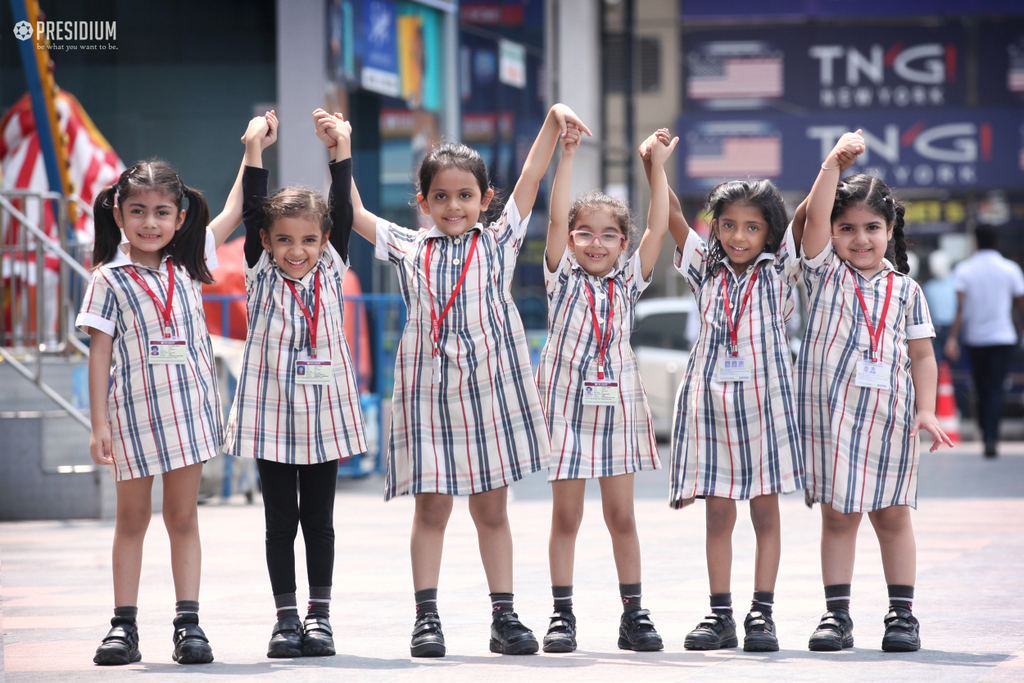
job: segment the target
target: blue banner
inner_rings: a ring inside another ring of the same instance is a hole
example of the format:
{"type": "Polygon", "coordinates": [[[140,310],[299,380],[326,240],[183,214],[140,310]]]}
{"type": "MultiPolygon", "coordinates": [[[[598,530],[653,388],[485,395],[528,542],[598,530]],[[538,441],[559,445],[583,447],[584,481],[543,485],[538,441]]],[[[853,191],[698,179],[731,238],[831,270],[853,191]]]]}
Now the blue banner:
{"type": "Polygon", "coordinates": [[[835,112],[816,111],[801,115],[770,113],[693,114],[681,116],[678,123],[680,142],[677,192],[698,196],[720,181],[749,177],[769,178],[784,190],[809,191],[819,165],[844,131],[863,129],[867,149],[853,169],[875,174],[896,189],[930,188],[955,190],[1024,187],[1024,108],[1009,109],[879,110],[835,112]]]}
{"type": "Polygon", "coordinates": [[[978,101],[983,106],[1020,106],[1024,101],[1024,18],[1020,19],[986,23],[979,26],[978,53],[978,101]]]}
{"type": "Polygon", "coordinates": [[[691,31],[683,34],[684,66],[684,92],[688,109],[715,110],[819,108],[832,109],[898,109],[928,107],[961,107],[966,105],[964,77],[966,39],[963,25],[944,26],[890,26],[853,29],[839,26],[801,26],[691,31]]]}

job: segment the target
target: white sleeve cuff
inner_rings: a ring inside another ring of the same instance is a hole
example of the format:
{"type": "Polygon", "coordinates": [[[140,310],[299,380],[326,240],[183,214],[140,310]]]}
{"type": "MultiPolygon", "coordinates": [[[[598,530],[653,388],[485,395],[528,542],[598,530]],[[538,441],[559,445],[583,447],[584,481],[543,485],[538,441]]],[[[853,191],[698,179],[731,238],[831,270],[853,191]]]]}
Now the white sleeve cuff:
{"type": "Polygon", "coordinates": [[[933,324],[929,323],[924,323],[922,324],[907,326],[906,334],[908,340],[916,339],[931,338],[936,337],[933,324]]]}
{"type": "Polygon", "coordinates": [[[76,327],[83,331],[87,332],[89,328],[95,329],[105,333],[113,337],[116,329],[115,322],[92,313],[82,312],[76,317],[76,327]]]}
{"type": "Polygon", "coordinates": [[[390,235],[389,222],[383,219],[378,217],[375,228],[375,256],[378,260],[387,261],[389,260],[388,240],[390,235]]]}
{"type": "Polygon", "coordinates": [[[207,228],[206,233],[205,247],[204,249],[207,268],[212,271],[218,267],[219,263],[217,256],[217,252],[216,239],[213,231],[207,228]]]}

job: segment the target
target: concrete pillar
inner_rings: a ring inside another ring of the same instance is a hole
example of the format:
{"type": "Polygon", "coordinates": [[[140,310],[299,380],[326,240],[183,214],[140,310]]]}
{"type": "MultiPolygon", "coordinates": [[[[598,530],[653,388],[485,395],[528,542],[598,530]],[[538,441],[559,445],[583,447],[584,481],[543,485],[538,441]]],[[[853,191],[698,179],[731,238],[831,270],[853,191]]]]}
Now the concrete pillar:
{"type": "Polygon", "coordinates": [[[328,186],[327,158],[323,145],[313,133],[312,111],[323,104],[324,96],[326,60],[325,54],[326,10],[323,0],[277,0],[277,112],[280,122],[278,143],[279,177],[271,180],[273,186],[303,185],[314,188],[328,186]]]}
{"type": "Polygon", "coordinates": [[[572,194],[601,188],[601,164],[604,133],[601,129],[601,101],[602,97],[600,15],[602,8],[602,0],[551,0],[547,3],[546,42],[549,104],[563,102],[571,107],[595,135],[584,139],[573,163],[572,194]]]}

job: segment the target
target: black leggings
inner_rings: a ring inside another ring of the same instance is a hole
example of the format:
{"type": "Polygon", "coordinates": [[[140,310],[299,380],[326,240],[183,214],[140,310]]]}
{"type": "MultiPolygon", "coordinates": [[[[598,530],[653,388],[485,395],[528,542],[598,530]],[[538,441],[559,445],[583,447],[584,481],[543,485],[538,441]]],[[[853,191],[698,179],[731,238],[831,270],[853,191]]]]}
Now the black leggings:
{"type": "Polygon", "coordinates": [[[266,531],[266,558],[274,596],[296,592],[294,545],[299,523],[301,523],[306,552],[307,575],[310,586],[332,586],[334,544],[333,511],[337,482],[338,460],[309,465],[295,465],[257,459],[265,509],[266,531]]]}

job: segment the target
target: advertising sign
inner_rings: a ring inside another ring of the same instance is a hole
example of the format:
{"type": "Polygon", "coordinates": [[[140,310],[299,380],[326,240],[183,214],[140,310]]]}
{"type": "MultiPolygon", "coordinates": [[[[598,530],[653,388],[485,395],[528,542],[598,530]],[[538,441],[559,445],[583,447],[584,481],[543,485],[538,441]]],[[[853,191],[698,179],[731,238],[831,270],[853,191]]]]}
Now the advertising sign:
{"type": "Polygon", "coordinates": [[[898,26],[850,28],[833,26],[692,31],[683,34],[684,64],[684,89],[688,108],[711,110],[785,108],[857,109],[965,106],[963,76],[965,35],[962,25],[948,26],[898,26]]]}
{"type": "Polygon", "coordinates": [[[819,110],[802,115],[771,113],[700,114],[682,115],[679,120],[681,146],[678,191],[685,194],[702,194],[719,181],[750,177],[770,178],[783,190],[809,190],[821,162],[844,132],[862,128],[867,147],[854,169],[874,174],[895,188],[984,189],[1024,185],[1024,109],[880,110],[836,112],[819,110]]]}

